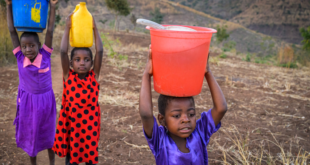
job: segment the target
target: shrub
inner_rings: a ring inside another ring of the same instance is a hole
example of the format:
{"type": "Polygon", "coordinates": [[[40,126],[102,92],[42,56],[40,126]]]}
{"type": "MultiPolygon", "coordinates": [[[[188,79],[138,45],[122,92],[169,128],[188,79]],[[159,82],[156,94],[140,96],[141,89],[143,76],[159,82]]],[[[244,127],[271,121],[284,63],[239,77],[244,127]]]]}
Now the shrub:
{"type": "Polygon", "coordinates": [[[217,32],[216,34],[217,42],[220,43],[227,39],[229,36],[229,34],[227,32],[227,25],[223,25],[221,26],[217,25],[217,29],[216,27],[217,32]]]}
{"type": "Polygon", "coordinates": [[[160,24],[161,24],[162,20],[163,22],[164,14],[161,13],[159,8],[156,7],[155,10],[150,12],[151,18],[152,16],[151,20],[160,24]]]}
{"type": "Polygon", "coordinates": [[[227,55],[223,53],[218,57],[223,58],[227,58],[227,55]]]}
{"type": "Polygon", "coordinates": [[[246,56],[245,61],[250,62],[251,62],[251,56],[252,56],[249,52],[246,56]]]}
{"type": "Polygon", "coordinates": [[[302,36],[304,39],[302,42],[303,46],[303,49],[306,50],[310,50],[310,25],[307,29],[303,28],[300,29],[300,32],[302,36]]]}

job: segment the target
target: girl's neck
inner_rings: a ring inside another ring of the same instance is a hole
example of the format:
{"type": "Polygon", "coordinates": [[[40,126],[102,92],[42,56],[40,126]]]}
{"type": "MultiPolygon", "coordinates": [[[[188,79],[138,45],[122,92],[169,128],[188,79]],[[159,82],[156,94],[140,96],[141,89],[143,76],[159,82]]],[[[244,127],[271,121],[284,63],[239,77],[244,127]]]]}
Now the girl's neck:
{"type": "Polygon", "coordinates": [[[78,78],[82,80],[83,79],[89,74],[87,73],[80,73],[82,74],[78,74],[78,78]]]}
{"type": "Polygon", "coordinates": [[[182,138],[174,135],[169,132],[169,135],[175,143],[180,151],[184,153],[189,153],[190,151],[186,146],[186,138],[182,138]]]}
{"type": "Polygon", "coordinates": [[[35,59],[36,59],[38,55],[32,59],[29,59],[31,63],[33,63],[35,59]]]}

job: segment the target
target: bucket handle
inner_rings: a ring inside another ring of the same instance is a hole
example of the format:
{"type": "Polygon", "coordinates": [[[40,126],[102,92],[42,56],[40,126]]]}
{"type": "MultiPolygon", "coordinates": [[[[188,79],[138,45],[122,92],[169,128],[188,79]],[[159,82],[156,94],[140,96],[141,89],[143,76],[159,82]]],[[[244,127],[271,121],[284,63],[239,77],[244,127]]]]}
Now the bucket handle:
{"type": "Polygon", "coordinates": [[[34,8],[39,9],[37,10],[41,10],[41,2],[37,3],[39,2],[35,3],[34,8]],[[40,7],[38,8],[36,7],[39,3],[40,7]]]}

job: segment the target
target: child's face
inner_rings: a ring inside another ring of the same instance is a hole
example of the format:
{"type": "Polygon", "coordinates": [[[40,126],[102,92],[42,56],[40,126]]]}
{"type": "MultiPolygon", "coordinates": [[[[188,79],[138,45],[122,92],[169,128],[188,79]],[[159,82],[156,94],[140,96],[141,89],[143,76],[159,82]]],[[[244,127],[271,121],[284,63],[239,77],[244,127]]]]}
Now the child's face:
{"type": "Polygon", "coordinates": [[[196,126],[195,106],[191,99],[187,98],[178,98],[170,101],[166,108],[165,115],[162,121],[160,121],[162,125],[167,127],[166,128],[168,129],[171,136],[175,136],[183,138],[187,138],[194,130],[196,126]]]}
{"type": "Polygon", "coordinates": [[[74,71],[79,74],[84,74],[86,73],[91,69],[92,65],[92,60],[90,54],[85,50],[76,50],[74,54],[72,59],[71,60],[71,64],[74,71]]]}
{"type": "Polygon", "coordinates": [[[33,60],[35,59],[39,52],[39,48],[41,47],[41,44],[37,42],[34,38],[35,37],[22,37],[21,40],[21,50],[22,52],[28,59],[33,60]]]}

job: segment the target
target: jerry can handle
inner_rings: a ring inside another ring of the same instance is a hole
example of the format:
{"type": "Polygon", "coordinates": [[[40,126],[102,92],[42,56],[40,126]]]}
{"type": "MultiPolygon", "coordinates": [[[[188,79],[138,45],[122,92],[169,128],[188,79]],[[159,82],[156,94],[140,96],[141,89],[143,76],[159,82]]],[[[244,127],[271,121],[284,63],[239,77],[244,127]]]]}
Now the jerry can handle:
{"type": "Polygon", "coordinates": [[[34,8],[38,10],[41,10],[41,3],[39,3],[37,3],[39,2],[35,3],[34,7],[35,6],[34,8]],[[38,9],[37,6],[39,4],[40,6],[38,9]]]}

